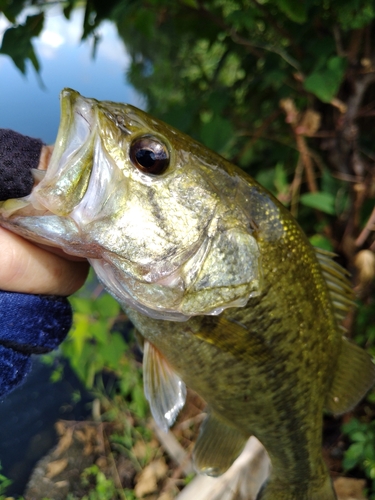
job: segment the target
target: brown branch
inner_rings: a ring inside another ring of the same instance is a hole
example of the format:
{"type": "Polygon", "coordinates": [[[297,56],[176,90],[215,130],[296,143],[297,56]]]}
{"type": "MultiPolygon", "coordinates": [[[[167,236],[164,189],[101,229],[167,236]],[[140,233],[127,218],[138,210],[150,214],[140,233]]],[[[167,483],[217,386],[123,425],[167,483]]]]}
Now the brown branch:
{"type": "Polygon", "coordinates": [[[291,204],[290,211],[293,216],[297,219],[298,211],[298,207],[300,187],[302,182],[303,167],[303,163],[300,155],[299,156],[293,180],[290,187],[291,193],[291,204]]]}
{"type": "Polygon", "coordinates": [[[234,157],[234,163],[239,158],[240,158],[261,138],[267,138],[263,136],[265,131],[269,126],[272,122],[273,123],[281,112],[278,108],[266,118],[265,118],[261,125],[256,129],[254,131],[251,135],[247,134],[245,135],[250,135],[251,139],[250,141],[246,142],[239,153],[234,157]]]}
{"type": "Polygon", "coordinates": [[[301,155],[303,164],[305,168],[306,174],[307,182],[310,192],[317,192],[318,188],[316,183],[313,165],[307,144],[305,138],[301,135],[295,133],[296,139],[297,147],[301,155]]]}
{"type": "Polygon", "coordinates": [[[361,46],[364,33],[364,28],[360,28],[360,29],[353,30],[352,33],[348,48],[347,55],[349,62],[354,63],[356,63],[358,58],[358,54],[361,46]]]}
{"type": "Polygon", "coordinates": [[[347,111],[344,116],[345,124],[351,124],[355,119],[358,115],[358,111],[364,95],[369,85],[375,81],[375,72],[370,72],[372,73],[367,73],[364,77],[359,80],[356,80],[354,84],[354,93],[348,101],[347,106],[347,111]]]}
{"type": "Polygon", "coordinates": [[[343,47],[342,42],[341,34],[340,29],[338,25],[334,25],[333,28],[333,33],[336,47],[336,51],[339,56],[342,57],[346,56],[346,54],[343,47]]]}
{"type": "Polygon", "coordinates": [[[189,456],[177,440],[171,431],[166,432],[162,431],[153,421],[152,428],[156,435],[158,440],[161,444],[164,449],[171,459],[180,467],[183,472],[186,477],[195,471],[194,470],[191,458],[189,456]]]}
{"type": "Polygon", "coordinates": [[[369,234],[375,230],[375,206],[364,228],[359,235],[355,241],[355,246],[358,247],[362,247],[369,235],[369,234]]]}
{"type": "Polygon", "coordinates": [[[348,98],[346,112],[340,115],[336,124],[336,140],[332,141],[332,145],[328,149],[329,158],[335,169],[343,174],[348,175],[355,171],[354,167],[358,166],[358,128],[356,121],[359,115],[359,110],[365,93],[368,88],[375,80],[375,71],[364,75],[358,75],[355,79],[352,75],[353,94],[348,98]],[[353,164],[356,160],[356,165],[353,164]]]}

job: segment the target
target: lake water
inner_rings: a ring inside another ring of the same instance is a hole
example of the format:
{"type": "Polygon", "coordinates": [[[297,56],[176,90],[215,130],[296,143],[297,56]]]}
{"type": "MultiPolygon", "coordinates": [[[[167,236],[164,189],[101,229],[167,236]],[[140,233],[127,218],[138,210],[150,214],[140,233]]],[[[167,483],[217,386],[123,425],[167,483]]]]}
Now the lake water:
{"type": "MultiPolygon", "coordinates": [[[[99,32],[102,36],[102,41],[98,46],[96,58],[92,59],[92,41],[80,42],[83,11],[75,11],[70,22],[65,19],[58,8],[49,11],[43,32],[39,40],[35,40],[34,45],[41,64],[41,75],[45,88],[41,87],[35,74],[34,68],[29,63],[26,77],[22,75],[8,56],[0,55],[0,128],[10,128],[24,134],[40,138],[47,143],[52,143],[56,136],[59,120],[59,94],[62,88],[71,87],[87,97],[130,103],[142,107],[142,101],[133,88],[126,83],[126,71],[129,59],[113,25],[108,22],[104,23],[99,32]]],[[[7,26],[7,21],[0,15],[0,38],[7,26]]]]}
{"type": "MultiPolygon", "coordinates": [[[[129,59],[114,27],[108,22],[100,29],[103,41],[99,44],[96,59],[91,58],[92,45],[88,42],[80,43],[83,11],[74,12],[71,22],[66,21],[58,9],[52,9],[49,13],[41,38],[34,43],[42,67],[41,76],[45,88],[41,87],[30,64],[26,77],[21,74],[9,57],[0,54],[0,128],[10,128],[24,134],[39,138],[49,144],[54,142],[59,124],[59,94],[62,88],[70,87],[78,91],[84,96],[129,103],[142,107],[142,101],[133,88],[126,83],[125,74],[129,59]]],[[[79,404],[73,404],[73,396],[81,387],[73,374],[67,367],[63,381],[53,385],[48,381],[52,370],[36,360],[32,373],[24,385],[0,402],[0,461],[3,467],[2,472],[14,481],[13,486],[6,492],[10,495],[21,495],[34,464],[55,444],[54,424],[58,418],[70,419],[85,418],[89,413],[88,396],[84,395],[79,404]]],[[[7,25],[6,21],[0,14],[0,40],[7,25]]]]}

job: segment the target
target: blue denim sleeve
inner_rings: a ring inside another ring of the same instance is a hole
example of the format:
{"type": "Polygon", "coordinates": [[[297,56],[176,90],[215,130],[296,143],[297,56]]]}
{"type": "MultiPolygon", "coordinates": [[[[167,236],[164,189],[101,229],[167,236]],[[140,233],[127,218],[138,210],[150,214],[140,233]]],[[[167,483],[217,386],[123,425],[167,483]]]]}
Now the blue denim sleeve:
{"type": "Polygon", "coordinates": [[[54,296],[46,296],[0,291],[0,398],[19,385],[24,380],[31,367],[30,354],[39,354],[49,352],[59,345],[65,338],[72,324],[72,312],[70,304],[66,298],[54,296]]]}

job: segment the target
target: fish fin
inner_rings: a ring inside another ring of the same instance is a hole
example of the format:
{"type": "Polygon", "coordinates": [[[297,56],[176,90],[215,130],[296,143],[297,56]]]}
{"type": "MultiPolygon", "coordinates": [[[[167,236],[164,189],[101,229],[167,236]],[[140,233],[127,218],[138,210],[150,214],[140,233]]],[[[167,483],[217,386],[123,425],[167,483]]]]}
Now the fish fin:
{"type": "Polygon", "coordinates": [[[323,481],[317,488],[314,484],[304,482],[300,484],[287,483],[271,476],[269,480],[264,484],[257,496],[256,500],[336,500],[337,497],[333,488],[332,482],[327,472],[323,481]]]}
{"type": "Polygon", "coordinates": [[[322,271],[323,276],[327,284],[334,308],[334,313],[337,320],[342,321],[353,306],[355,306],[354,295],[351,285],[348,279],[349,272],[332,259],[336,254],[318,248],[314,248],[317,257],[322,271]]]}
{"type": "Polygon", "coordinates": [[[232,464],[235,459],[239,456],[245,445],[249,436],[246,436],[236,429],[228,425],[222,421],[214,414],[210,414],[204,421],[201,426],[199,436],[194,449],[193,456],[194,466],[198,472],[211,476],[218,476],[225,472],[232,464]]]}
{"type": "Polygon", "coordinates": [[[168,431],[169,427],[172,426],[179,412],[185,403],[186,397],[186,385],[170,366],[161,353],[149,342],[145,339],[143,347],[144,353],[143,361],[144,387],[145,397],[149,402],[152,415],[159,427],[165,431],[168,431]]]}
{"type": "Polygon", "coordinates": [[[375,382],[375,365],[368,353],[358,346],[352,343],[343,336],[341,352],[338,358],[337,364],[332,384],[325,403],[325,408],[329,411],[337,415],[347,412],[359,402],[375,382]]]}

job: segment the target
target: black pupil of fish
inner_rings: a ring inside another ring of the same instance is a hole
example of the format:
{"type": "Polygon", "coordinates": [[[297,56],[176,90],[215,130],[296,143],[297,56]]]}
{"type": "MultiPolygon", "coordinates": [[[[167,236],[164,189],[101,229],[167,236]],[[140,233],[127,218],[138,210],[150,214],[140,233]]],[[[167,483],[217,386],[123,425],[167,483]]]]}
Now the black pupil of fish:
{"type": "Polygon", "coordinates": [[[136,167],[142,171],[147,173],[159,175],[165,171],[169,164],[169,156],[168,151],[162,143],[148,139],[150,138],[144,138],[137,140],[133,144],[130,153],[132,160],[136,167]]]}
{"type": "Polygon", "coordinates": [[[156,163],[166,160],[166,155],[162,153],[163,154],[158,154],[151,150],[146,149],[142,149],[138,151],[137,151],[135,155],[137,160],[140,165],[147,169],[154,167],[156,163]]]}

